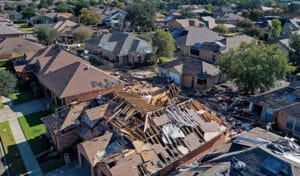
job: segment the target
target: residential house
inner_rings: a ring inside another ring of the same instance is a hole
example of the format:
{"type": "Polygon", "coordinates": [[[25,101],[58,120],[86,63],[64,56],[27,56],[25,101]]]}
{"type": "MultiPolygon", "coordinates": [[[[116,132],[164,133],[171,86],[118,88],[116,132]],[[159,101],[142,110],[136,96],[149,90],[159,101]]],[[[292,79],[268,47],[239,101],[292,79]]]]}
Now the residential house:
{"type": "Polygon", "coordinates": [[[91,168],[87,175],[124,175],[124,173],[131,175],[150,175],[154,174],[165,175],[179,166],[214,149],[219,145],[225,142],[225,138],[224,134],[227,128],[219,118],[208,110],[200,103],[192,99],[184,99],[170,98],[169,103],[165,106],[154,105],[149,103],[139,95],[129,92],[117,92],[115,98],[109,104],[103,118],[103,123],[99,123],[101,127],[107,127],[103,134],[90,140],[87,140],[77,145],[78,159],[81,166],[85,168],[91,168]]]}
{"type": "Polygon", "coordinates": [[[156,13],[155,16],[155,22],[158,27],[164,27],[165,25],[165,20],[166,16],[160,13],[156,13]]]}
{"type": "Polygon", "coordinates": [[[223,40],[224,38],[223,36],[205,27],[198,28],[196,27],[187,27],[184,29],[177,29],[172,32],[172,35],[174,39],[175,39],[178,46],[182,55],[185,56],[189,56],[191,53],[191,49],[194,45],[199,44],[201,44],[205,42],[217,42],[223,40]]]}
{"type": "Polygon", "coordinates": [[[203,21],[205,25],[208,29],[212,29],[216,27],[217,25],[214,18],[210,16],[204,16],[200,18],[201,20],[202,21],[203,21]]]}
{"type": "Polygon", "coordinates": [[[289,138],[284,138],[260,128],[255,128],[235,136],[232,140],[225,144],[219,146],[215,151],[208,154],[201,158],[196,159],[191,165],[183,165],[175,170],[171,175],[206,175],[210,176],[215,175],[241,175],[245,176],[262,175],[272,175],[295,176],[300,174],[299,164],[300,164],[298,155],[299,151],[299,146],[289,138]]]}
{"type": "Polygon", "coordinates": [[[4,22],[5,23],[0,23],[0,37],[1,39],[9,37],[21,37],[25,36],[25,34],[17,29],[17,27],[15,27],[12,23],[4,22]]]}
{"type": "Polygon", "coordinates": [[[192,88],[196,90],[201,90],[208,89],[215,85],[216,83],[220,82],[220,72],[218,68],[218,67],[204,61],[202,61],[190,58],[183,58],[179,59],[176,59],[166,63],[159,65],[158,70],[158,76],[163,78],[167,78],[173,81],[178,85],[182,87],[192,88]]]}
{"type": "Polygon", "coordinates": [[[59,21],[55,23],[51,24],[38,24],[34,26],[34,31],[36,31],[41,27],[45,27],[53,29],[59,32],[60,36],[57,40],[63,43],[71,43],[75,41],[74,35],[74,31],[79,30],[83,30],[93,33],[93,31],[87,27],[77,23],[70,20],[62,20],[64,21],[59,21]]]}
{"type": "Polygon", "coordinates": [[[85,102],[95,98],[95,97],[109,93],[122,88],[123,82],[118,79],[99,69],[90,65],[90,63],[73,54],[53,46],[50,46],[37,52],[26,66],[24,71],[29,72],[33,72],[42,86],[44,90],[45,95],[51,99],[56,105],[68,105],[76,103],[85,102]]]}
{"type": "Polygon", "coordinates": [[[226,37],[225,39],[215,42],[210,42],[198,43],[191,47],[189,56],[193,58],[202,60],[209,63],[213,64],[217,61],[220,56],[221,55],[227,52],[232,49],[238,49],[242,43],[251,43],[255,39],[251,37],[243,34],[244,35],[237,35],[230,37],[226,37]]]}
{"type": "Polygon", "coordinates": [[[31,17],[28,22],[29,23],[33,25],[38,24],[51,24],[61,20],[74,20],[74,18],[72,14],[70,13],[47,13],[45,14],[41,14],[31,17]]]}
{"type": "Polygon", "coordinates": [[[199,27],[203,26],[201,22],[197,19],[176,19],[171,22],[170,22],[169,26],[169,30],[172,31],[175,29],[184,29],[188,27],[199,27]]]}
{"type": "Polygon", "coordinates": [[[11,21],[18,20],[22,20],[23,17],[22,14],[14,10],[5,10],[3,13],[5,17],[9,18],[11,21]]]}
{"type": "Polygon", "coordinates": [[[155,54],[156,50],[152,45],[152,44],[148,42],[136,37],[131,34],[116,32],[111,32],[113,33],[104,34],[100,36],[93,38],[85,42],[85,48],[94,54],[104,58],[108,61],[112,63],[116,67],[120,67],[134,65],[139,65],[152,64],[154,61],[152,56],[155,54]]]}
{"type": "Polygon", "coordinates": [[[120,30],[121,31],[126,30],[124,29],[128,29],[129,25],[126,25],[125,17],[126,13],[126,12],[122,10],[118,10],[106,15],[102,20],[103,23],[108,27],[120,30]]]}
{"type": "Polygon", "coordinates": [[[234,13],[230,13],[228,14],[223,15],[225,16],[220,16],[216,18],[215,17],[215,22],[218,24],[229,24],[234,25],[236,26],[239,20],[240,21],[241,21],[245,19],[245,18],[239,15],[233,14],[234,13]]]}
{"type": "Polygon", "coordinates": [[[17,58],[22,57],[26,54],[24,53],[33,53],[38,51],[43,48],[44,48],[44,46],[34,41],[29,40],[21,37],[7,37],[0,40],[0,59],[13,59],[17,58]]]}
{"type": "Polygon", "coordinates": [[[235,12],[231,9],[223,7],[219,7],[221,8],[218,8],[212,11],[213,17],[216,18],[222,17],[227,14],[229,14],[235,12]]]}
{"type": "Polygon", "coordinates": [[[300,136],[300,126],[298,126],[299,113],[300,97],[300,85],[299,81],[295,81],[288,86],[264,93],[260,95],[250,98],[249,101],[251,102],[250,107],[251,112],[258,115],[260,119],[264,122],[276,122],[277,126],[281,128],[283,131],[290,132],[296,136],[300,136]]]}

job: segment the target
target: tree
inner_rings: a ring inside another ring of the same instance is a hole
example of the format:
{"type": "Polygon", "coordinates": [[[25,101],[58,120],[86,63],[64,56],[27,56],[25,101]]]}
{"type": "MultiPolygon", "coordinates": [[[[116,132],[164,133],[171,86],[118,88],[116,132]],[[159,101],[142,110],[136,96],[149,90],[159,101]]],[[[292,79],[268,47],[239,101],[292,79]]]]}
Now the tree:
{"type": "Polygon", "coordinates": [[[151,42],[152,40],[148,35],[144,34],[140,34],[138,35],[137,36],[137,37],[142,39],[148,42],[151,42]]]}
{"type": "Polygon", "coordinates": [[[24,4],[18,4],[16,7],[16,11],[19,12],[23,11],[23,9],[27,6],[24,4]]]}
{"type": "Polygon", "coordinates": [[[89,1],[85,0],[80,0],[76,2],[75,3],[74,13],[77,17],[78,16],[81,14],[81,10],[85,8],[86,9],[88,9],[90,6],[89,1]]]}
{"type": "Polygon", "coordinates": [[[83,42],[91,38],[92,34],[90,31],[82,29],[77,29],[79,30],[74,31],[74,33],[73,33],[76,40],[82,43],[83,42]]]}
{"type": "Polygon", "coordinates": [[[126,8],[125,7],[126,14],[126,18],[125,16],[126,21],[129,21],[134,30],[141,31],[150,31],[153,27],[154,29],[155,20],[154,22],[155,12],[155,7],[152,3],[148,1],[143,2],[137,1],[139,2],[135,2],[126,8]]]}
{"type": "Polygon", "coordinates": [[[36,15],[36,9],[34,7],[28,6],[26,7],[25,7],[21,13],[22,13],[24,19],[28,19],[33,16],[36,15]]]}
{"type": "Polygon", "coordinates": [[[46,27],[39,27],[36,33],[37,33],[37,37],[39,40],[40,41],[47,44],[47,45],[54,44],[59,36],[59,35],[58,31],[51,29],[50,29],[46,27]]]}
{"type": "Polygon", "coordinates": [[[73,11],[71,7],[63,1],[60,1],[56,3],[55,8],[55,12],[61,13],[72,12],[73,11]]]}
{"type": "Polygon", "coordinates": [[[295,34],[291,36],[289,44],[291,49],[289,56],[291,60],[295,65],[300,66],[300,36],[299,34],[295,34]]]}
{"type": "Polygon", "coordinates": [[[0,96],[4,96],[8,97],[9,95],[15,91],[16,86],[17,82],[17,77],[16,79],[15,75],[8,71],[4,70],[0,70],[0,96]]]}
{"type": "Polygon", "coordinates": [[[164,32],[166,31],[158,30],[154,35],[153,40],[152,38],[153,44],[154,46],[158,48],[157,55],[160,57],[173,57],[173,53],[175,49],[175,41],[172,36],[169,32],[164,32]]]}
{"type": "Polygon", "coordinates": [[[279,19],[273,19],[272,22],[271,31],[272,37],[279,37],[281,33],[282,29],[281,22],[279,19]]]}
{"type": "Polygon", "coordinates": [[[214,26],[214,30],[213,28],[214,31],[219,33],[224,34],[228,33],[228,29],[222,24],[218,24],[215,28],[214,26]]]}
{"type": "Polygon", "coordinates": [[[79,17],[80,24],[81,23],[82,23],[86,25],[95,25],[100,24],[101,16],[97,13],[95,11],[84,8],[81,11],[81,13],[79,17]]]}
{"type": "Polygon", "coordinates": [[[179,11],[179,12],[184,16],[188,18],[197,18],[197,14],[191,11],[193,10],[190,8],[184,8],[179,11]]]}
{"type": "Polygon", "coordinates": [[[243,11],[242,14],[243,17],[251,19],[252,21],[256,21],[263,17],[264,15],[262,10],[258,9],[247,9],[243,11]]]}
{"type": "Polygon", "coordinates": [[[288,62],[287,58],[279,47],[275,45],[268,46],[263,44],[257,45],[255,42],[248,44],[243,43],[240,48],[235,50],[231,50],[223,55],[218,62],[219,65],[222,72],[225,73],[228,78],[235,81],[239,87],[245,94],[252,93],[252,94],[259,88],[262,90],[268,89],[273,86],[277,78],[285,78],[286,74],[290,72],[294,69],[288,62]]]}

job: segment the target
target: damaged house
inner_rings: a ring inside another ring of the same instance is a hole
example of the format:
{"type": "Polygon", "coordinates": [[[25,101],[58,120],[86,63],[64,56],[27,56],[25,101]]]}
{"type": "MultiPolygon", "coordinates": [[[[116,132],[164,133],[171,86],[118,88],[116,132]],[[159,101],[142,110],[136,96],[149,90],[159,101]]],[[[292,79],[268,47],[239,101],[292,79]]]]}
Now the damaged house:
{"type": "Polygon", "coordinates": [[[181,59],[176,59],[166,63],[159,65],[158,70],[158,76],[170,79],[180,86],[196,89],[202,89],[202,90],[210,88],[215,85],[215,84],[220,82],[220,75],[219,68],[216,66],[211,64],[204,61],[194,59],[190,58],[179,58],[181,59]]]}
{"type": "Polygon", "coordinates": [[[283,131],[290,133],[295,136],[299,137],[300,135],[300,94],[300,81],[295,81],[288,86],[264,93],[260,95],[253,97],[249,99],[250,103],[250,111],[255,114],[264,122],[276,122],[276,125],[283,131]]]}
{"type": "Polygon", "coordinates": [[[91,175],[124,175],[125,172],[129,175],[144,175],[158,173],[163,175],[180,165],[191,160],[193,158],[211,150],[221,143],[224,143],[225,138],[224,133],[226,129],[221,120],[210,112],[206,110],[204,106],[192,99],[181,100],[177,102],[174,100],[175,105],[171,103],[164,107],[150,104],[138,95],[134,93],[122,92],[118,92],[112,102],[110,102],[103,118],[109,126],[108,130],[103,135],[88,141],[78,144],[78,153],[79,163],[83,166],[89,165],[91,175]]]}
{"type": "Polygon", "coordinates": [[[164,175],[179,166],[190,161],[194,158],[212,150],[225,142],[225,133],[228,129],[219,118],[211,112],[204,106],[195,100],[179,96],[177,87],[171,86],[168,91],[154,91],[153,95],[143,96],[136,93],[120,91],[114,94],[114,96],[102,102],[100,106],[92,107],[86,106],[81,113],[71,113],[72,109],[65,113],[61,111],[43,118],[43,122],[46,124],[47,134],[51,136],[52,141],[57,139],[56,147],[62,147],[61,152],[66,146],[71,147],[79,141],[84,141],[77,145],[78,157],[79,163],[85,170],[87,175],[125,175],[146,175],[157,174],[164,175]]]}

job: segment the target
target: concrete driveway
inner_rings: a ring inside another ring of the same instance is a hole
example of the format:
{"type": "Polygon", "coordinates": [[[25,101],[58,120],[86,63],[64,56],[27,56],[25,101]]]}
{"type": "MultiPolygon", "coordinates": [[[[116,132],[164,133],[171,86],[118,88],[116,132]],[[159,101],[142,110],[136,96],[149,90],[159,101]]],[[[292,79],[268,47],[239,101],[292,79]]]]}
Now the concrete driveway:
{"type": "Polygon", "coordinates": [[[79,163],[76,161],[77,162],[72,162],[72,164],[67,166],[64,166],[48,173],[44,176],[79,176],[90,175],[90,168],[88,167],[80,167],[79,163]]]}

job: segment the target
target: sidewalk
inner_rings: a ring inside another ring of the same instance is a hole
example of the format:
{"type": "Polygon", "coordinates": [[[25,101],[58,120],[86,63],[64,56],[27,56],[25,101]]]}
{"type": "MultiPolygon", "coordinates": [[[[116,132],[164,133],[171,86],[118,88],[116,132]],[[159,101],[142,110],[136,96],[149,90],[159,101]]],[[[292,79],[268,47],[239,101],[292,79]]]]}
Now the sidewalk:
{"type": "Polygon", "coordinates": [[[14,106],[12,106],[12,103],[7,98],[3,100],[6,105],[5,108],[0,110],[0,122],[8,120],[14,137],[19,150],[23,160],[26,169],[30,175],[38,176],[43,175],[42,171],[24,135],[20,125],[18,121],[18,117],[40,111],[45,110],[46,110],[48,100],[44,98],[35,100],[22,104],[14,106]]]}
{"type": "Polygon", "coordinates": [[[37,175],[35,176],[43,175],[43,174],[39,165],[28,143],[25,137],[18,121],[17,118],[15,119],[9,120],[9,123],[12,130],[13,128],[12,132],[14,136],[15,140],[21,155],[26,169],[29,173],[32,173],[29,175],[37,175]]]}

